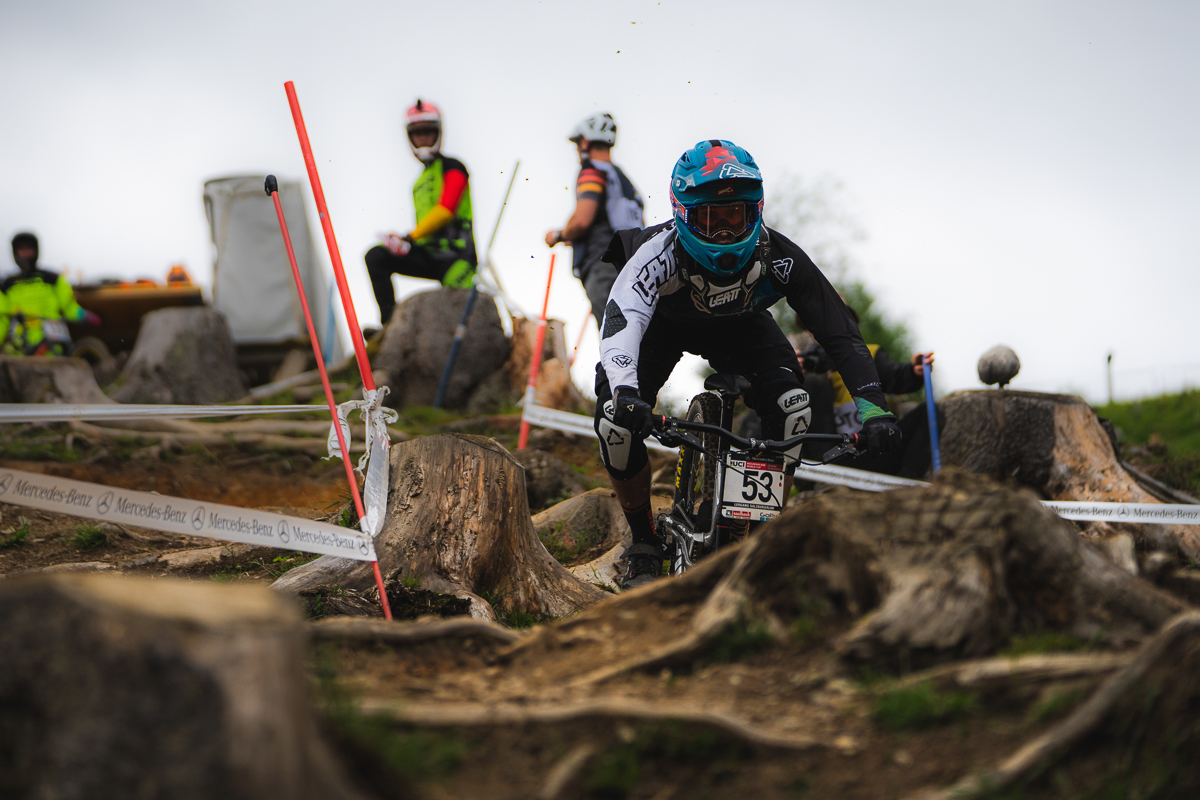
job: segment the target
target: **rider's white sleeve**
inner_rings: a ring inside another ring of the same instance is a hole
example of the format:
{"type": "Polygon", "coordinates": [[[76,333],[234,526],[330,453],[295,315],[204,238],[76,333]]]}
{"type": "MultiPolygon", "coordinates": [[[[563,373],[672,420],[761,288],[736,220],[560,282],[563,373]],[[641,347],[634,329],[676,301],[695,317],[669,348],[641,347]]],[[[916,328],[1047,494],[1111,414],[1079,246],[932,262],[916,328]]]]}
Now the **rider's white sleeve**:
{"type": "Polygon", "coordinates": [[[668,294],[682,287],[677,278],[673,254],[674,231],[670,227],[645,242],[634,254],[619,273],[610,293],[602,325],[601,348],[601,361],[611,388],[626,386],[638,388],[637,369],[641,342],[662,294],[668,294]]]}

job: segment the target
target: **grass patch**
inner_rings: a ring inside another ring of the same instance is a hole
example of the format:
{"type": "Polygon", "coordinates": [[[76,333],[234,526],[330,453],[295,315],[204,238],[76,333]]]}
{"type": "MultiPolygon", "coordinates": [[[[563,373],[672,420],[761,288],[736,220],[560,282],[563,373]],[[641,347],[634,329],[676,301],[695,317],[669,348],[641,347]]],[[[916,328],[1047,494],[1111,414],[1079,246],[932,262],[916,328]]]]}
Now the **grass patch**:
{"type": "Polygon", "coordinates": [[[742,620],[725,628],[718,637],[710,649],[705,660],[708,663],[725,663],[749,659],[771,646],[774,642],[774,638],[765,622],[758,620],[742,620]]]}
{"type": "Polygon", "coordinates": [[[972,714],[978,706],[978,699],[974,693],[953,691],[938,691],[931,682],[925,681],[914,685],[884,691],[877,697],[872,713],[874,719],[886,728],[893,730],[927,727],[945,722],[964,718],[972,714]]]}
{"type": "Polygon", "coordinates": [[[320,557],[320,554],[297,551],[280,555],[273,558],[270,565],[260,560],[255,562],[265,570],[271,577],[276,579],[290,570],[308,563],[320,557]]]}
{"type": "Polygon", "coordinates": [[[416,589],[420,586],[421,579],[416,576],[407,576],[400,579],[401,584],[406,588],[411,589],[416,589]]]}
{"type": "Polygon", "coordinates": [[[1200,456],[1200,390],[1189,390],[1184,392],[1129,402],[1108,404],[1097,409],[1099,414],[1111,420],[1120,431],[1124,440],[1134,444],[1147,444],[1154,433],[1167,444],[1168,452],[1173,456],[1200,456]]]}
{"type": "Polygon", "coordinates": [[[1064,692],[1053,691],[1044,699],[1036,704],[1030,709],[1029,716],[1033,722],[1042,722],[1057,718],[1076,706],[1087,694],[1087,690],[1081,687],[1064,692]]]}
{"type": "Polygon", "coordinates": [[[469,743],[459,733],[421,730],[405,730],[383,715],[366,715],[359,710],[356,697],[337,680],[333,650],[327,647],[316,654],[317,691],[324,714],[325,724],[336,744],[354,767],[353,771],[380,791],[380,796],[396,796],[397,784],[412,786],[437,780],[454,773],[471,750],[469,743]]]}
{"type": "Polygon", "coordinates": [[[1007,646],[1000,651],[999,655],[1015,658],[1027,655],[1038,654],[1085,651],[1093,644],[1069,634],[1050,631],[1041,631],[1033,634],[1015,635],[1011,637],[1007,646]]]}
{"type": "Polygon", "coordinates": [[[743,743],[732,741],[711,728],[673,721],[640,724],[633,729],[621,741],[595,758],[584,780],[584,786],[592,796],[606,798],[624,798],[635,789],[641,777],[646,762],[661,761],[673,764],[690,764],[718,772],[730,767],[745,756],[746,747],[743,743]]]}
{"type": "Polygon", "coordinates": [[[497,620],[500,624],[513,629],[524,629],[533,627],[546,621],[520,609],[508,608],[504,602],[508,595],[489,592],[482,592],[479,596],[488,603],[496,614],[497,620]]]}
{"type": "Polygon", "coordinates": [[[27,544],[30,536],[29,520],[23,516],[19,516],[17,525],[8,531],[0,538],[0,549],[4,549],[14,547],[22,547],[27,544]]]}
{"type": "Polygon", "coordinates": [[[77,550],[86,551],[100,548],[108,544],[108,536],[97,523],[86,523],[76,526],[74,534],[70,538],[71,543],[77,550]]]}

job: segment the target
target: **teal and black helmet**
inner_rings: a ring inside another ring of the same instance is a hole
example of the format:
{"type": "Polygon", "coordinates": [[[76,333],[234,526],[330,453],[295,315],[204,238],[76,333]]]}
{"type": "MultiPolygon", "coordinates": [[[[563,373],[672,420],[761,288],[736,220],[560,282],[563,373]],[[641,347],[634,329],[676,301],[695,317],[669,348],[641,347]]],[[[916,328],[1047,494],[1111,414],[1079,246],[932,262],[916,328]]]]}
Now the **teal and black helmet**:
{"type": "Polygon", "coordinates": [[[738,273],[752,257],[762,228],[763,190],[761,175],[752,155],[730,141],[713,139],[700,142],[680,156],[672,172],[670,193],[678,239],[688,254],[704,269],[718,276],[732,276],[738,273]]]}

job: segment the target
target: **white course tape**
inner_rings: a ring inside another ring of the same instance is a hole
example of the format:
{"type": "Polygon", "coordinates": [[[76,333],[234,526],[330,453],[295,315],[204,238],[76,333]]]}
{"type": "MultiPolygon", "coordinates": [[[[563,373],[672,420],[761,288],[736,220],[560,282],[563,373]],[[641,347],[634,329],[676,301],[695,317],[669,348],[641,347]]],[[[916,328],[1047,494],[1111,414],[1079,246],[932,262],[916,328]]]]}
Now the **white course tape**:
{"type": "Polygon", "coordinates": [[[1200,506],[1184,504],[1116,503],[1071,501],[1041,501],[1065,519],[1088,521],[1103,521],[1132,523],[1177,524],[1200,524],[1200,506]]]}
{"type": "MultiPolygon", "coordinates": [[[[523,410],[523,420],[531,424],[572,433],[596,437],[592,418],[585,415],[574,414],[533,404],[526,403],[523,410]]],[[[668,448],[652,439],[647,439],[645,443],[648,448],[666,452],[675,452],[675,448],[668,448]]]]}
{"type": "Polygon", "coordinates": [[[31,404],[5,403],[0,405],[0,423],[33,422],[44,422],[124,420],[154,418],[196,418],[327,411],[326,406],[308,405],[238,405],[234,406],[216,405],[84,404],[31,404]]]}
{"type": "Polygon", "coordinates": [[[857,489],[869,491],[887,491],[898,488],[928,486],[927,482],[833,465],[806,465],[802,464],[797,466],[795,473],[797,478],[823,483],[842,485],[857,489]]]}
{"type": "MultiPolygon", "coordinates": [[[[1176,524],[1200,524],[1200,505],[1188,505],[1053,501],[1041,501],[1065,519],[1088,521],[1096,520],[1133,523],[1176,524]]],[[[821,483],[842,485],[861,490],[880,492],[903,487],[929,486],[926,482],[833,465],[798,465],[795,472],[796,477],[821,483]]],[[[579,434],[596,436],[590,417],[527,404],[522,417],[532,424],[579,434]]],[[[674,452],[649,438],[646,446],[669,452],[674,452]]]]}
{"type": "Polygon", "coordinates": [[[274,513],[117,488],[22,471],[0,468],[0,502],[93,519],[185,535],[298,551],[338,556],[354,560],[371,561],[376,559],[372,539],[357,531],[321,522],[274,513]]]}

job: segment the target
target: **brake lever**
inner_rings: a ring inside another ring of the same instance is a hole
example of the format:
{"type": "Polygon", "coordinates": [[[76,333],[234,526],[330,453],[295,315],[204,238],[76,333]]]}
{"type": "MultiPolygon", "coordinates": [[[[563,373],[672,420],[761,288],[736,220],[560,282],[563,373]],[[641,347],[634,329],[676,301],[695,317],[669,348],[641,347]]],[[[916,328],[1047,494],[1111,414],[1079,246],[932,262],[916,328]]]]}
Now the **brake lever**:
{"type": "Polygon", "coordinates": [[[822,458],[821,463],[827,464],[847,454],[853,454],[858,455],[862,453],[858,448],[861,438],[859,434],[851,434],[848,441],[826,452],[822,458]]]}

